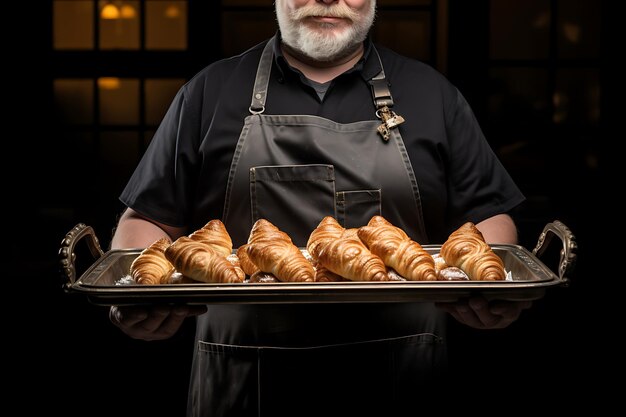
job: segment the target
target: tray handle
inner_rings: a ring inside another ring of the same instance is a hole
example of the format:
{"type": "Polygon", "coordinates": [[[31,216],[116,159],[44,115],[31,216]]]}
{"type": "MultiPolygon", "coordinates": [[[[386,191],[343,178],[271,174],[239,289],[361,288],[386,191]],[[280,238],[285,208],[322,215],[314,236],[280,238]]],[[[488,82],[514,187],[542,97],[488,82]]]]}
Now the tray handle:
{"type": "Polygon", "coordinates": [[[572,272],[576,262],[577,252],[577,244],[574,235],[566,225],[557,220],[546,224],[538,239],[538,241],[532,253],[538,257],[541,257],[552,240],[555,235],[561,240],[563,246],[560,252],[560,257],[558,270],[558,274],[564,285],[569,285],[569,276],[572,272]]]}
{"type": "Polygon", "coordinates": [[[76,255],[74,250],[77,243],[84,238],[87,238],[86,242],[91,254],[97,259],[105,255],[92,227],[79,223],[67,233],[61,243],[61,247],[59,251],[61,270],[67,281],[64,285],[65,289],[74,284],[77,278],[75,262],[76,260],[76,255]]]}

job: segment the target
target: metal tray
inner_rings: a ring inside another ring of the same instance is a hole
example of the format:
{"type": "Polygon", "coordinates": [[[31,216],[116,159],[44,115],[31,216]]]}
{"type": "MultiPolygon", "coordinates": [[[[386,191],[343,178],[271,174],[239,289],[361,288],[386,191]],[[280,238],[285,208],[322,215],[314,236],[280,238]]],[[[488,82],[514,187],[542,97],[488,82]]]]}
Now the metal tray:
{"type": "MultiPolygon", "coordinates": [[[[63,240],[59,253],[66,292],[86,295],[93,304],[106,306],[166,303],[203,304],[214,303],[273,303],[382,302],[452,302],[474,295],[481,295],[487,298],[513,301],[534,300],[543,297],[548,288],[569,285],[569,276],[575,264],[577,246],[573,235],[563,223],[556,221],[546,225],[538,240],[537,245],[531,252],[519,245],[492,245],[493,250],[503,259],[506,270],[511,273],[512,280],[500,281],[422,281],[299,283],[255,283],[213,284],[204,283],[157,285],[119,285],[120,279],[128,274],[130,265],[142,249],[112,250],[104,253],[92,228],[82,223],[74,227],[63,240]],[[563,246],[561,251],[558,272],[554,272],[539,259],[555,235],[560,239],[563,246]],[[83,237],[95,261],[77,280],[75,246],[83,237]]],[[[430,254],[438,253],[441,245],[423,245],[430,254]]]]}

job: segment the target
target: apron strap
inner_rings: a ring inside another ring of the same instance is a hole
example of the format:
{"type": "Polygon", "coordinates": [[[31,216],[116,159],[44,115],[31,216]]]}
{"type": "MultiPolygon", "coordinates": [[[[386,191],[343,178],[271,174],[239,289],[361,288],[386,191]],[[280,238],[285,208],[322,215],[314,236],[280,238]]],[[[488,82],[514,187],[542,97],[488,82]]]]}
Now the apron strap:
{"type": "Polygon", "coordinates": [[[379,110],[385,107],[392,107],[394,104],[388,84],[386,79],[382,62],[377,50],[374,46],[373,51],[375,52],[380,64],[381,71],[369,81],[372,91],[373,98],[376,109],[379,110]]]}
{"type": "MultiPolygon", "coordinates": [[[[271,70],[275,37],[274,35],[267,43],[263,50],[257,71],[255,81],[251,103],[249,110],[251,114],[259,114],[264,112],[271,70]]],[[[381,59],[375,47],[373,47],[373,51],[375,52],[380,64],[381,71],[369,81],[371,87],[374,104],[377,110],[387,107],[392,107],[394,103],[385,75],[381,59]]]]}
{"type": "Polygon", "coordinates": [[[275,37],[274,35],[267,43],[263,51],[258,67],[253,90],[252,101],[249,110],[251,114],[259,114],[264,112],[271,70],[273,54],[273,48],[275,37]]]}

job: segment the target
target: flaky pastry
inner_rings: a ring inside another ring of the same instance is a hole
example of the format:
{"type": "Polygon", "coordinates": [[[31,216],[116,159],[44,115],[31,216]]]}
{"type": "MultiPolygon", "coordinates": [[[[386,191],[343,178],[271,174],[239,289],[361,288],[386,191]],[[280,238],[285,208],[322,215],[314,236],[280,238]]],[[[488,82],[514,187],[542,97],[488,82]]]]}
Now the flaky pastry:
{"type": "Polygon", "coordinates": [[[452,233],[441,247],[440,254],[447,265],[457,267],[467,274],[470,280],[479,280],[488,281],[503,280],[506,278],[506,274],[503,261],[491,248],[485,241],[483,235],[472,222],[467,222],[452,233]]]}

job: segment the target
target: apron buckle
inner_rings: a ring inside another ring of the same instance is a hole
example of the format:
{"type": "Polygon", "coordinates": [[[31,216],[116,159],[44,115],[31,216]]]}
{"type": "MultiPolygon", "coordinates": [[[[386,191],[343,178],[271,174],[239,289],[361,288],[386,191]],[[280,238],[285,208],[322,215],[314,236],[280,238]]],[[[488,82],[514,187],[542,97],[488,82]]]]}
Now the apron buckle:
{"type": "Polygon", "coordinates": [[[376,114],[378,118],[382,120],[383,122],[377,129],[382,136],[383,140],[388,141],[391,133],[391,129],[395,128],[401,124],[405,122],[405,119],[401,116],[390,110],[388,106],[383,106],[381,109],[377,110],[376,114]]]}

